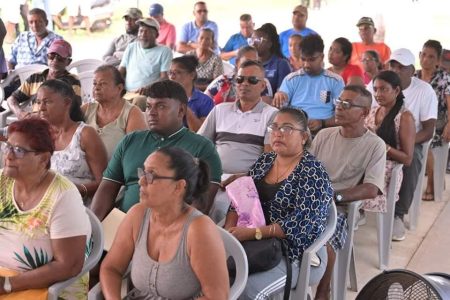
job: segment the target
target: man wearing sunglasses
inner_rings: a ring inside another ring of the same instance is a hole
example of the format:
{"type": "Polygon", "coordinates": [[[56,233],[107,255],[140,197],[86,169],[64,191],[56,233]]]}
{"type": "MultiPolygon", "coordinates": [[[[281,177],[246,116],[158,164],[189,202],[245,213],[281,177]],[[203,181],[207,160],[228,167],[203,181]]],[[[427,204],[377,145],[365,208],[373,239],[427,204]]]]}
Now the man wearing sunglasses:
{"type": "Polygon", "coordinates": [[[279,91],[274,95],[273,105],[279,108],[286,105],[300,108],[306,112],[309,117],[308,126],[313,134],[317,133],[321,128],[334,126],[334,106],[333,102],[340,94],[344,86],[343,79],[338,75],[323,68],[324,48],[324,44],[322,38],[318,35],[310,35],[303,38],[300,46],[302,55],[303,66],[301,69],[286,76],[281,85],[279,91]]]}
{"type": "MultiPolygon", "coordinates": [[[[335,192],[334,196],[336,204],[343,204],[364,199],[371,199],[383,193],[386,158],[386,146],[383,140],[365,127],[365,119],[370,110],[372,99],[371,93],[364,88],[356,85],[345,86],[341,95],[335,102],[336,111],[335,116],[336,127],[327,128],[320,131],[315,137],[309,150],[316,158],[320,160],[327,170],[335,192]]],[[[328,299],[332,272],[334,265],[336,251],[343,248],[347,233],[346,222],[345,205],[338,207],[338,223],[334,234],[327,244],[328,260],[326,271],[317,289],[316,299],[328,299]]]]}
{"type": "MultiPolygon", "coordinates": [[[[269,139],[269,135],[266,130],[267,126],[271,123],[277,109],[265,103],[261,98],[261,94],[264,90],[266,85],[264,79],[265,71],[261,64],[252,60],[246,61],[241,64],[236,77],[237,87],[237,101],[222,103],[214,107],[205,120],[198,132],[198,134],[205,136],[214,143],[221,159],[224,175],[226,178],[229,174],[246,173],[253,164],[263,151],[270,151],[269,139]]],[[[220,200],[216,196],[215,205],[215,210],[212,216],[214,220],[219,220],[224,217],[229,203],[227,198],[220,200]]]]}
{"type": "Polygon", "coordinates": [[[25,82],[15,91],[12,94],[7,100],[8,105],[12,112],[20,119],[27,115],[30,111],[29,104],[34,102],[38,89],[44,81],[51,79],[58,79],[64,81],[73,87],[75,94],[81,97],[81,85],[77,76],[68,72],[65,68],[71,63],[72,47],[66,40],[55,40],[49,48],[47,52],[48,64],[48,68],[42,72],[33,74],[27,78],[25,82]]]}
{"type": "MultiPolygon", "coordinates": [[[[205,2],[201,1],[195,3],[193,12],[195,20],[187,23],[183,25],[179,39],[177,51],[181,53],[186,53],[195,49],[198,48],[197,40],[201,29],[206,28],[211,29],[214,33],[214,37],[215,41],[218,41],[218,26],[215,22],[208,20],[208,10],[205,2]]],[[[214,50],[216,54],[219,54],[219,50],[216,43],[213,50],[214,50]]]]}

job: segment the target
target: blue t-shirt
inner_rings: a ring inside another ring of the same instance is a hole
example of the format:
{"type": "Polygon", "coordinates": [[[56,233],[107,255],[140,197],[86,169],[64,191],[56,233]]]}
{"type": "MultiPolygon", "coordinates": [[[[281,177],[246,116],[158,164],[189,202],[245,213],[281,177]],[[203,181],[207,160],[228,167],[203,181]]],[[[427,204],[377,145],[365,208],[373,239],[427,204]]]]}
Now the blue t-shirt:
{"type": "Polygon", "coordinates": [[[214,107],[214,103],[212,99],[210,97],[203,93],[199,90],[195,88],[194,87],[193,93],[188,102],[188,107],[193,111],[196,116],[196,117],[201,118],[206,117],[213,108],[214,107]]]}
{"type": "Polygon", "coordinates": [[[290,73],[291,73],[291,69],[289,63],[286,59],[278,57],[274,55],[267,61],[262,63],[265,70],[265,76],[270,82],[273,93],[277,91],[281,84],[284,78],[290,73]]]}
{"type": "Polygon", "coordinates": [[[160,78],[160,73],[169,71],[170,66],[173,54],[170,48],[161,45],[157,45],[154,47],[146,49],[142,48],[140,42],[136,41],[128,45],[124,53],[120,66],[126,68],[125,87],[127,91],[133,91],[152,83],[160,78]]]}
{"type": "MultiPolygon", "coordinates": [[[[248,46],[247,38],[245,37],[239,32],[231,36],[225,45],[221,50],[223,51],[221,52],[228,52],[236,50],[244,46],[248,46]]],[[[231,64],[235,65],[236,58],[232,57],[229,61],[231,64]]]]}
{"type": "Polygon", "coordinates": [[[297,31],[293,28],[287,30],[280,33],[279,38],[280,43],[282,52],[285,57],[288,58],[290,57],[289,50],[289,39],[291,35],[296,34],[300,35],[303,37],[314,34],[318,34],[315,31],[309,28],[306,27],[300,31],[297,31]]]}
{"type": "Polygon", "coordinates": [[[181,29],[181,33],[179,39],[180,42],[184,42],[187,43],[192,42],[196,43],[198,38],[199,33],[202,28],[207,28],[211,29],[214,33],[215,44],[215,53],[219,55],[219,49],[217,46],[217,42],[219,37],[218,34],[218,26],[215,22],[211,21],[208,20],[202,27],[197,27],[194,20],[183,25],[181,29]]]}
{"type": "Polygon", "coordinates": [[[334,114],[334,99],[337,99],[341,93],[344,87],[344,81],[339,75],[324,69],[320,75],[312,76],[308,74],[302,69],[290,74],[286,77],[281,85],[280,90],[288,95],[289,100],[288,105],[301,108],[307,113],[310,119],[324,120],[331,118],[334,114]]]}

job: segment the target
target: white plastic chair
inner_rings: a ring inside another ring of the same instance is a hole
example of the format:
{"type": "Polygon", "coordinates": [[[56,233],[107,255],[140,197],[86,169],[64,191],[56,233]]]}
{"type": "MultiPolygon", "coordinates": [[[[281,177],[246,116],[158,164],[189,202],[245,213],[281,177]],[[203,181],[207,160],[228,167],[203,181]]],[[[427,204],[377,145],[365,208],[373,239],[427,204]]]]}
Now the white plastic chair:
{"type": "Polygon", "coordinates": [[[98,67],[104,64],[105,63],[101,60],[97,59],[84,59],[77,61],[73,62],[66,68],[69,72],[74,73],[80,74],[87,71],[93,71],[98,67]]]}
{"type": "Polygon", "coordinates": [[[236,300],[240,296],[244,289],[246,285],[248,277],[248,264],[246,254],[240,242],[233,236],[228,232],[221,227],[217,226],[223,240],[227,257],[231,256],[234,260],[236,265],[236,273],[235,280],[233,284],[230,288],[229,295],[229,300],[236,300]]]}
{"type": "Polygon", "coordinates": [[[231,76],[234,74],[235,70],[235,66],[227,61],[222,61],[223,65],[224,75],[231,76]]]}
{"type": "Polygon", "coordinates": [[[403,164],[397,164],[392,170],[389,186],[386,196],[386,213],[377,213],[377,232],[378,242],[379,264],[379,269],[383,270],[387,268],[389,264],[390,252],[392,240],[393,223],[394,219],[396,191],[397,187],[397,181],[399,174],[403,168],[403,164]]]}
{"type": "Polygon", "coordinates": [[[93,244],[92,250],[89,256],[86,260],[83,267],[81,272],[76,276],[69,279],[65,281],[56,283],[49,287],[48,292],[48,300],[57,300],[59,295],[61,291],[69,286],[74,283],[77,279],[91,270],[99,261],[101,257],[103,250],[103,241],[104,243],[102,228],[100,222],[93,212],[89,209],[85,209],[88,215],[91,223],[93,244]]]}
{"type": "Polygon", "coordinates": [[[362,201],[355,201],[347,204],[347,221],[348,227],[347,238],[343,248],[336,253],[336,259],[333,271],[332,286],[332,295],[334,300],[345,300],[347,291],[347,282],[349,278],[351,290],[357,292],[357,288],[356,267],[355,263],[353,239],[355,226],[359,215],[359,208],[362,201]]]}
{"type": "MultiPolygon", "coordinates": [[[[13,114],[9,107],[5,98],[4,92],[3,88],[9,85],[17,75],[19,77],[21,85],[28,77],[35,73],[41,72],[48,68],[48,65],[36,64],[32,64],[21,67],[17,68],[11,72],[8,76],[0,85],[1,90],[0,95],[0,99],[1,105],[5,110],[2,112],[0,112],[0,127],[2,128],[9,124],[17,119],[13,114]]],[[[28,101],[27,103],[23,103],[23,105],[29,105],[28,101]]]]}
{"type": "MultiPolygon", "coordinates": [[[[219,232],[223,241],[227,257],[231,256],[234,260],[236,265],[236,275],[235,280],[233,284],[230,288],[229,296],[229,300],[236,300],[240,296],[246,285],[248,276],[248,264],[246,255],[241,243],[228,232],[221,227],[217,226],[219,232]]],[[[102,300],[104,299],[101,288],[101,284],[99,283],[89,291],[88,296],[88,300],[102,300]]],[[[125,275],[125,279],[122,283],[122,294],[124,294],[124,289],[127,290],[129,277],[130,267],[129,267],[125,275]]]]}
{"type": "Polygon", "coordinates": [[[449,143],[443,143],[442,146],[431,149],[433,154],[434,162],[433,170],[434,188],[434,201],[443,201],[443,192],[445,189],[445,178],[446,170],[448,155],[449,143]]]}
{"type": "Polygon", "coordinates": [[[417,226],[420,210],[421,201],[423,192],[423,183],[425,172],[426,166],[426,162],[428,150],[430,143],[429,141],[422,143],[422,154],[423,156],[421,161],[422,167],[415,190],[412,202],[409,210],[408,215],[409,220],[408,225],[409,230],[415,230],[417,226]]]}
{"type": "Polygon", "coordinates": [[[87,71],[78,74],[78,78],[79,78],[81,84],[82,96],[82,101],[83,105],[85,103],[94,102],[93,93],[93,86],[94,72],[92,71],[87,71]]]}
{"type": "MultiPolygon", "coordinates": [[[[300,267],[300,271],[297,282],[296,288],[290,290],[290,300],[304,300],[313,299],[311,286],[309,286],[311,266],[312,258],[328,241],[332,236],[335,230],[337,221],[337,209],[333,201],[330,207],[329,214],[327,218],[327,226],[325,230],[319,238],[311,245],[304,251],[300,267]]],[[[268,299],[273,300],[283,300],[283,292],[277,295],[273,295],[268,299]]]]}

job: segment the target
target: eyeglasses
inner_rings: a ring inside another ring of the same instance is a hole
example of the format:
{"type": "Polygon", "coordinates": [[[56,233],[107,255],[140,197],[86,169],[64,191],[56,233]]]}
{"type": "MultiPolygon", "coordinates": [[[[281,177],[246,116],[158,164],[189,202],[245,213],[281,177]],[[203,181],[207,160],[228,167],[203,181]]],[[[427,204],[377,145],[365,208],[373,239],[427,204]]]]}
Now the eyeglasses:
{"type": "Polygon", "coordinates": [[[375,61],[375,59],[371,58],[364,58],[366,59],[361,59],[361,63],[367,63],[373,61],[375,61]]]}
{"type": "Polygon", "coordinates": [[[152,172],[148,172],[141,168],[138,168],[137,170],[138,178],[140,179],[145,176],[146,183],[149,184],[151,184],[155,181],[153,180],[162,179],[169,179],[174,180],[177,178],[173,177],[163,176],[159,176],[155,174],[152,172]]]}
{"type": "Polygon", "coordinates": [[[256,85],[259,82],[263,80],[264,79],[259,78],[255,76],[238,76],[236,77],[236,81],[238,84],[242,84],[245,81],[252,85],[256,85]]]}
{"type": "Polygon", "coordinates": [[[270,133],[274,133],[278,131],[282,133],[282,134],[291,135],[293,131],[298,131],[303,132],[304,130],[296,128],[292,127],[294,126],[284,125],[279,127],[277,124],[272,123],[267,127],[267,131],[270,133]]]}
{"type": "Polygon", "coordinates": [[[66,60],[67,59],[69,58],[64,58],[58,54],[56,53],[48,53],[47,56],[48,59],[51,60],[57,59],[58,61],[62,61],[61,62],[66,60]]]}
{"type": "Polygon", "coordinates": [[[208,10],[206,9],[202,9],[195,11],[200,14],[201,13],[208,13],[208,10]]]}
{"type": "Polygon", "coordinates": [[[24,157],[26,153],[36,153],[41,151],[31,150],[30,150],[17,146],[13,146],[10,144],[6,142],[1,142],[1,143],[0,147],[3,154],[6,155],[11,152],[14,154],[15,158],[19,158],[20,159],[24,157]]]}
{"type": "Polygon", "coordinates": [[[337,98],[339,99],[335,99],[334,102],[335,106],[341,106],[343,109],[347,110],[352,108],[353,107],[363,108],[367,108],[367,106],[365,106],[354,104],[348,101],[337,98]]]}

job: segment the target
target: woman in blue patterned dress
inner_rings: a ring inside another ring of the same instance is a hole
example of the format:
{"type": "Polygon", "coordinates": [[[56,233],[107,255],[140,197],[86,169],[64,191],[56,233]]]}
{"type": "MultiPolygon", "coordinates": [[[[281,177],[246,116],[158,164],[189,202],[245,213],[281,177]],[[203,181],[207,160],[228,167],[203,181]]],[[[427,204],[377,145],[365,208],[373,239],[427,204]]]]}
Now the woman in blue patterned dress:
{"type": "MultiPolygon", "coordinates": [[[[254,180],[259,196],[266,221],[266,226],[255,228],[236,227],[238,217],[236,212],[231,208],[227,216],[224,227],[240,241],[253,240],[261,237],[266,238],[277,237],[286,240],[289,246],[288,254],[292,265],[292,287],[295,287],[299,273],[299,267],[303,252],[322,234],[326,227],[326,221],[330,204],[333,196],[333,190],[326,169],[306,149],[310,141],[310,135],[307,125],[307,116],[303,111],[293,108],[282,108],[275,117],[273,123],[269,125],[270,141],[273,152],[262,154],[251,168],[249,174],[254,180]]],[[[246,288],[240,299],[264,299],[283,291],[286,279],[286,263],[284,259],[273,269],[263,272],[251,274],[248,279],[246,288]]],[[[323,274],[326,263],[326,255],[323,250],[318,253],[322,264],[311,273],[311,283],[317,283],[323,274]]],[[[228,183],[242,175],[233,175],[224,185],[228,183]]]]}

